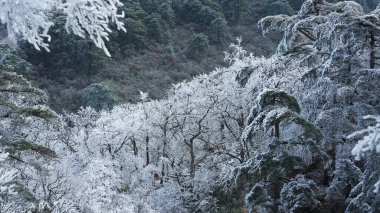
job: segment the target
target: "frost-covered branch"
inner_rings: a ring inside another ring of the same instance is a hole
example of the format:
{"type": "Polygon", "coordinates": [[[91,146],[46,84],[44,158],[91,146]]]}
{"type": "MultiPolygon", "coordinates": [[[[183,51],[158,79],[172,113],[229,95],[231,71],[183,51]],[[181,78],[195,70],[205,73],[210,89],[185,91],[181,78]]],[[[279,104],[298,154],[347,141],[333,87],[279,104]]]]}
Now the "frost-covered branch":
{"type": "Polygon", "coordinates": [[[65,27],[67,31],[79,36],[84,37],[88,36],[94,42],[97,47],[102,48],[107,55],[111,56],[105,45],[105,40],[109,40],[109,34],[111,31],[108,24],[113,23],[117,26],[117,29],[125,31],[123,23],[118,19],[124,17],[124,12],[118,13],[118,7],[124,5],[118,0],[71,0],[67,1],[55,0],[40,0],[36,1],[24,0],[0,0],[0,24],[5,24],[7,28],[7,38],[0,42],[14,44],[19,40],[25,40],[32,44],[37,50],[44,49],[49,52],[48,43],[51,39],[49,32],[50,27],[54,25],[54,16],[50,15],[54,11],[63,12],[66,17],[66,22],[65,27]]]}
{"type": "MultiPolygon", "coordinates": [[[[360,160],[363,155],[367,152],[371,151],[375,151],[380,154],[380,116],[379,116],[368,115],[363,118],[366,119],[370,119],[375,120],[376,124],[372,126],[369,126],[365,129],[355,132],[347,137],[350,139],[358,136],[362,136],[362,137],[358,142],[354,148],[353,147],[352,154],[355,156],[356,160],[360,160]]],[[[374,193],[378,193],[380,189],[380,181],[379,181],[375,184],[375,188],[374,193]]]]}
{"type": "MultiPolygon", "coordinates": [[[[11,182],[13,182],[16,176],[16,170],[7,168],[5,168],[1,165],[3,161],[5,161],[8,156],[8,153],[4,153],[0,148],[0,212],[6,211],[4,212],[6,212],[12,208],[13,204],[12,202],[7,202],[3,199],[5,195],[15,194],[17,193],[13,190],[15,185],[11,182]]],[[[0,138],[1,140],[1,135],[0,138]]]]}
{"type": "Polygon", "coordinates": [[[376,124],[373,126],[368,126],[366,129],[358,131],[348,136],[348,138],[353,138],[357,136],[364,136],[358,142],[356,146],[353,148],[352,153],[358,161],[359,160],[360,160],[362,156],[363,156],[365,152],[376,150],[376,152],[380,153],[380,116],[373,116],[369,115],[364,117],[364,119],[371,119],[375,120],[376,124]]]}

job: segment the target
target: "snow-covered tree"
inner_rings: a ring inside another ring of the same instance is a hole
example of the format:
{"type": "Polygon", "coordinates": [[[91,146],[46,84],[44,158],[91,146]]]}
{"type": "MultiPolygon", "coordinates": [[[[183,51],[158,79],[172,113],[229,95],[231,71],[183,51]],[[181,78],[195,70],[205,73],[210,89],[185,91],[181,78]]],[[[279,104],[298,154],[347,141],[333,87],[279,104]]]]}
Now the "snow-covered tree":
{"type": "Polygon", "coordinates": [[[363,135],[363,138],[359,140],[357,145],[353,148],[352,153],[355,156],[356,160],[360,160],[365,154],[366,152],[370,152],[375,151],[379,153],[380,153],[380,116],[365,116],[364,119],[372,119],[376,122],[374,126],[370,126],[365,129],[356,132],[348,136],[348,138],[354,138],[354,137],[363,135]]]}
{"type": "Polygon", "coordinates": [[[281,196],[280,201],[281,205],[279,211],[280,212],[287,212],[291,213],[304,212],[311,212],[315,211],[320,208],[321,204],[317,196],[318,188],[314,181],[306,179],[304,176],[297,176],[291,181],[285,185],[281,191],[281,196]]]}
{"type": "MultiPolygon", "coordinates": [[[[247,120],[248,122],[242,136],[242,140],[254,147],[254,154],[248,161],[237,167],[223,180],[223,183],[228,195],[238,197],[247,192],[245,206],[252,211],[256,202],[262,202],[254,199],[269,196],[263,204],[258,204],[257,209],[260,206],[268,212],[275,212],[280,208],[285,208],[284,213],[289,211],[294,207],[281,207],[277,204],[286,205],[282,193],[290,182],[289,181],[298,174],[305,174],[313,180],[320,181],[323,175],[325,166],[328,165],[328,157],[320,147],[320,143],[323,137],[322,133],[315,125],[303,118],[299,114],[301,110],[296,98],[283,90],[275,89],[270,90],[264,90],[257,98],[255,106],[252,107],[250,115],[247,120]],[[257,191],[259,185],[265,189],[265,193],[261,190],[257,191]],[[246,189],[253,187],[251,192],[248,193],[246,189]],[[280,130],[284,130],[282,135],[280,130]],[[273,203],[268,203],[270,199],[273,203]]],[[[302,204],[305,209],[315,209],[319,204],[319,200],[309,206],[302,204]]],[[[298,185],[298,179],[293,181],[298,185]]],[[[301,197],[306,196],[302,194],[301,197]]]]}
{"type": "Polygon", "coordinates": [[[12,200],[11,197],[13,196],[17,196],[17,192],[14,191],[15,186],[12,182],[15,180],[17,172],[16,170],[5,167],[3,167],[3,163],[9,155],[8,153],[4,152],[1,149],[0,156],[0,207],[0,211],[3,212],[7,212],[14,211],[16,208],[17,203],[12,200]]]}
{"type": "Polygon", "coordinates": [[[364,176],[360,183],[354,189],[350,196],[348,208],[348,212],[353,212],[357,211],[366,212],[375,212],[380,210],[379,196],[380,182],[380,170],[378,169],[378,165],[380,161],[380,157],[378,153],[380,153],[380,144],[379,146],[380,138],[379,134],[380,132],[380,116],[365,116],[364,119],[370,119],[375,121],[375,124],[372,126],[368,126],[366,129],[360,130],[348,136],[348,138],[355,138],[359,136],[362,137],[355,146],[352,151],[352,154],[355,156],[356,160],[360,160],[367,155],[368,155],[367,161],[365,169],[363,176],[364,176]]]}
{"type": "MultiPolygon", "coordinates": [[[[45,106],[47,99],[43,92],[34,88],[23,78],[13,73],[10,67],[0,66],[0,75],[0,208],[12,208],[13,213],[28,210],[62,212],[215,212],[221,211],[278,212],[318,212],[331,210],[353,212],[376,212],[378,208],[379,168],[379,118],[372,116],[375,124],[346,138],[351,133],[368,126],[368,122],[358,119],[364,115],[379,113],[380,76],[372,56],[377,52],[378,10],[367,13],[355,2],[328,3],[322,0],[308,0],[296,16],[274,16],[261,20],[260,25],[265,29],[279,29],[286,32],[277,53],[270,58],[256,57],[243,50],[240,43],[231,45],[225,57],[229,65],[206,75],[197,76],[192,81],[175,84],[163,100],[151,100],[148,94],[141,92],[141,102],[123,104],[106,111],[83,108],[76,113],[62,115],[63,124],[58,115],[45,106]],[[360,135],[365,135],[353,150],[353,155],[366,161],[366,166],[351,161],[351,151],[355,143],[353,139],[360,135]],[[50,125],[57,120],[57,125],[50,125]]],[[[50,8],[36,8],[45,12],[53,9],[53,13],[74,14],[68,18],[69,24],[76,20],[82,25],[74,12],[67,12],[72,4],[66,4],[62,8],[53,3],[50,8]]],[[[86,15],[97,11],[101,1],[71,1],[85,2],[86,15]]],[[[101,26],[106,26],[112,19],[112,15],[104,13],[101,26]]],[[[46,47],[42,28],[38,27],[42,43],[35,42],[37,46],[46,47]]],[[[108,0],[109,5],[116,3],[111,12],[116,14],[118,3],[108,0]]],[[[158,2],[144,1],[147,7],[154,7],[158,2]]],[[[106,31],[96,28],[102,37],[106,31]]],[[[41,17],[51,17],[46,13],[40,13],[41,17]]],[[[8,28],[13,22],[6,22],[8,28]]]]}
{"type": "Polygon", "coordinates": [[[40,199],[33,189],[29,187],[34,178],[38,173],[43,171],[46,162],[57,157],[56,152],[50,148],[52,144],[43,139],[50,128],[57,128],[60,124],[59,116],[45,105],[47,101],[47,97],[44,92],[31,86],[31,84],[23,77],[14,73],[12,66],[0,65],[0,148],[7,153],[7,159],[1,163],[1,169],[5,168],[10,170],[12,167],[16,170],[18,175],[14,177],[14,193],[8,193],[5,197],[4,205],[10,204],[13,212],[37,210],[46,207],[41,203],[44,199],[40,199]]]}
{"type": "Polygon", "coordinates": [[[272,30],[276,30],[284,32],[283,39],[278,47],[277,54],[297,56],[304,64],[319,71],[324,73],[329,76],[336,76],[342,72],[347,73],[359,67],[367,67],[373,69],[376,65],[377,40],[379,33],[379,29],[380,23],[378,17],[379,10],[377,9],[367,14],[361,5],[352,1],[346,1],[335,3],[330,3],[324,0],[307,0],[297,14],[292,16],[280,15],[267,17],[260,20],[259,25],[265,34],[272,30]]]}
{"type": "Polygon", "coordinates": [[[54,23],[54,13],[63,13],[66,18],[65,30],[81,37],[88,37],[94,42],[97,47],[102,48],[107,55],[110,56],[105,44],[105,40],[109,40],[109,34],[111,31],[110,24],[114,23],[118,30],[125,30],[122,21],[118,20],[124,16],[124,12],[118,12],[118,7],[124,5],[118,0],[74,0],[70,1],[52,0],[41,0],[37,1],[21,0],[0,0],[0,24],[5,24],[7,29],[7,41],[1,41],[13,44],[19,39],[26,40],[39,50],[42,48],[48,51],[48,42],[52,39],[49,35],[49,29],[54,23]]]}

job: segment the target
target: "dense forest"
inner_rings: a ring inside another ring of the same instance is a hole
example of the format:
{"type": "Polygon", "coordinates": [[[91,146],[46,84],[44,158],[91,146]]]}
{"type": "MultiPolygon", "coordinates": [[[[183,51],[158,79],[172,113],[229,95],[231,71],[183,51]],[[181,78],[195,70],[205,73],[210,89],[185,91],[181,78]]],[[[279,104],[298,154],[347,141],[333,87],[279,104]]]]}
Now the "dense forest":
{"type": "Polygon", "coordinates": [[[13,0],[0,0],[0,30],[3,41],[0,47],[0,212],[11,213],[27,212],[44,213],[162,212],[339,213],[365,213],[380,212],[380,7],[378,0],[338,1],[312,0],[273,0],[263,1],[235,0],[108,0],[109,6],[102,0],[88,0],[79,11],[70,4],[54,4],[55,0],[43,0],[33,8],[39,11],[50,2],[53,9],[45,15],[55,23],[22,29],[22,17],[27,18],[32,6],[25,3],[12,4],[13,0]],[[125,17],[115,15],[116,7],[125,12],[125,17]],[[111,25],[106,28],[100,20],[110,20],[111,25]],[[21,10],[17,16],[11,15],[24,6],[29,10],[21,10]],[[97,16],[81,15],[101,11],[97,16]],[[86,27],[82,22],[96,20],[86,27]],[[80,36],[86,31],[90,36],[80,36]]]}
{"type": "Polygon", "coordinates": [[[135,103],[139,101],[139,90],[149,93],[151,98],[156,99],[164,97],[171,84],[185,80],[189,80],[194,76],[212,71],[216,67],[224,66],[223,53],[236,37],[242,37],[245,48],[259,56],[273,54],[280,36],[276,34],[264,38],[257,26],[257,21],[264,16],[281,13],[292,14],[300,6],[300,2],[291,4],[285,1],[253,1],[245,0],[233,1],[197,0],[193,1],[171,0],[123,0],[122,9],[127,16],[123,20],[127,33],[114,30],[107,45],[112,57],[108,57],[92,43],[90,39],[68,34],[64,28],[64,16],[56,14],[56,23],[53,27],[51,35],[50,52],[36,50],[26,42],[16,52],[12,52],[13,56],[8,56],[7,63],[22,63],[13,66],[21,68],[15,71],[32,81],[34,85],[48,92],[50,99],[50,106],[59,111],[77,111],[80,106],[90,106],[98,110],[103,109],[109,109],[118,103],[129,102],[135,103]]]}

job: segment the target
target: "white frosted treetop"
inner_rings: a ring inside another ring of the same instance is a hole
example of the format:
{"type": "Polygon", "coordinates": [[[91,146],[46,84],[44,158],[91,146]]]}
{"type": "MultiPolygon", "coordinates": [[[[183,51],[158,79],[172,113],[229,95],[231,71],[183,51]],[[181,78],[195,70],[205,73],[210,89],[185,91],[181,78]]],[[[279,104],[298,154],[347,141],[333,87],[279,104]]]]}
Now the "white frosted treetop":
{"type": "Polygon", "coordinates": [[[0,22],[6,25],[7,29],[7,38],[1,42],[15,43],[19,40],[26,40],[34,46],[38,51],[42,48],[49,51],[48,44],[50,40],[49,31],[50,27],[54,25],[54,21],[52,17],[53,10],[64,14],[66,18],[65,28],[67,32],[72,33],[81,37],[88,37],[93,40],[96,46],[103,49],[106,54],[110,57],[110,54],[106,47],[105,42],[108,38],[110,31],[109,24],[114,23],[118,30],[125,30],[123,24],[119,19],[124,17],[124,12],[118,12],[118,7],[124,5],[118,0],[0,0],[0,22]]]}

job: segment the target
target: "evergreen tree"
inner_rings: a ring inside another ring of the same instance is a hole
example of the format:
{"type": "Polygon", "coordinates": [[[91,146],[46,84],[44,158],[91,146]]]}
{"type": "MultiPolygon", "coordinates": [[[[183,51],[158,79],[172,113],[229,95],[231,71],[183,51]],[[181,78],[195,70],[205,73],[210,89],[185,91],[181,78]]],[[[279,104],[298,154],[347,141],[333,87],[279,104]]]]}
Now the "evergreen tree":
{"type": "Polygon", "coordinates": [[[314,212],[320,208],[321,208],[321,203],[318,199],[318,188],[315,182],[311,180],[307,180],[304,176],[297,176],[291,181],[285,184],[281,192],[281,196],[280,201],[281,205],[279,211],[279,212],[288,213],[314,212]]]}
{"type": "Polygon", "coordinates": [[[142,21],[133,19],[126,19],[125,24],[126,30],[127,28],[127,33],[119,35],[119,42],[122,44],[131,44],[135,45],[136,48],[141,49],[146,47],[148,38],[148,30],[144,23],[142,21]]]}
{"type": "Polygon", "coordinates": [[[217,44],[221,44],[225,42],[229,39],[230,36],[228,28],[227,23],[224,18],[220,18],[222,17],[214,19],[211,23],[208,29],[208,33],[209,37],[212,42],[217,44]]]}
{"type": "Polygon", "coordinates": [[[31,78],[33,73],[32,64],[26,60],[27,57],[25,53],[20,49],[14,49],[6,45],[0,45],[0,64],[4,64],[11,65],[16,73],[20,74],[29,78],[31,78]]]}
{"type": "Polygon", "coordinates": [[[204,6],[203,5],[199,0],[193,0],[189,1],[189,0],[184,3],[182,8],[181,15],[186,21],[194,22],[198,23],[200,20],[199,13],[204,6]]]}
{"type": "Polygon", "coordinates": [[[159,14],[155,13],[153,13],[151,14],[145,18],[145,25],[147,26],[148,32],[149,37],[154,40],[158,42],[163,43],[167,42],[169,37],[167,30],[167,26],[166,23],[159,14]]]}
{"type": "Polygon", "coordinates": [[[266,197],[263,203],[266,210],[263,212],[277,212],[278,210],[286,212],[300,212],[300,210],[311,210],[316,208],[320,205],[320,201],[315,197],[316,189],[315,181],[321,184],[319,174],[324,171],[324,167],[328,164],[329,158],[319,146],[322,139],[322,134],[320,130],[311,123],[303,118],[299,115],[300,109],[299,105],[296,99],[284,91],[275,89],[265,91],[258,97],[256,106],[252,108],[250,115],[248,119],[248,124],[243,133],[242,139],[244,144],[250,144],[255,147],[256,153],[253,157],[234,170],[230,179],[225,182],[234,193],[248,193],[243,189],[253,187],[251,193],[255,192],[255,184],[260,184],[265,187],[265,190],[259,190],[260,194],[248,194],[246,200],[246,207],[251,210],[257,200],[253,199],[259,197],[266,197]],[[300,125],[304,130],[301,135],[294,133],[293,138],[288,137],[293,134],[287,133],[287,139],[281,136],[280,129],[283,122],[287,124],[290,122],[300,125]],[[271,137],[263,142],[258,143],[256,134],[262,134],[263,128],[265,132],[273,128],[271,132],[271,137]],[[309,180],[299,177],[291,179],[302,173],[312,180],[309,180]],[[310,184],[307,188],[304,183],[310,184]],[[304,188],[298,191],[298,187],[304,188]],[[269,199],[274,202],[268,203],[269,199]],[[286,206],[279,206],[280,203],[286,206]],[[293,191],[291,196],[290,191],[293,191]]]}
{"type": "Polygon", "coordinates": [[[239,23],[243,21],[249,14],[249,8],[250,4],[248,0],[240,0],[234,1],[224,0],[219,3],[221,4],[223,8],[223,12],[227,20],[235,23],[239,23]]]}
{"type": "Polygon", "coordinates": [[[186,56],[193,59],[200,60],[206,57],[210,47],[209,48],[209,44],[208,37],[207,36],[201,33],[199,34],[194,34],[186,50],[186,56]]]}
{"type": "Polygon", "coordinates": [[[90,85],[83,90],[84,95],[83,96],[83,105],[85,106],[89,106],[93,108],[98,111],[103,110],[101,109],[108,110],[109,110],[113,108],[119,100],[115,92],[111,87],[111,86],[106,83],[102,82],[103,83],[95,83],[90,85]]]}
{"type": "Polygon", "coordinates": [[[355,155],[356,159],[359,160],[366,154],[368,155],[365,166],[363,177],[361,180],[354,188],[351,192],[349,197],[348,202],[347,212],[351,213],[356,212],[378,212],[380,209],[380,194],[378,193],[380,188],[380,170],[378,166],[380,162],[380,157],[379,153],[380,141],[378,136],[380,131],[380,116],[365,116],[366,119],[371,119],[375,120],[375,125],[367,127],[367,128],[356,132],[350,135],[349,138],[353,138],[357,136],[363,136],[359,141],[352,151],[352,154],[355,155]]]}
{"type": "Polygon", "coordinates": [[[158,9],[158,12],[161,16],[163,20],[165,20],[168,25],[169,26],[173,27],[175,23],[175,19],[176,17],[174,11],[169,1],[164,1],[166,2],[161,3],[158,9]]]}
{"type": "Polygon", "coordinates": [[[365,14],[363,8],[360,4],[353,2],[340,2],[333,4],[325,1],[309,0],[304,3],[301,10],[297,15],[291,16],[280,15],[267,17],[259,21],[259,26],[263,29],[265,33],[271,30],[278,30],[284,32],[284,36],[277,50],[277,54],[282,55],[294,55],[298,57],[302,64],[307,65],[311,67],[315,66],[314,71],[323,73],[329,75],[332,79],[351,80],[349,74],[354,68],[361,67],[375,68],[376,64],[377,44],[379,33],[377,26],[379,26],[378,10],[365,14]],[[326,21],[320,22],[321,16],[326,21]],[[335,72],[328,72],[334,68],[335,72]],[[364,55],[368,56],[363,58],[364,55]]]}
{"type": "MultiPolygon", "coordinates": [[[[51,30],[51,36],[55,38],[50,44],[49,47],[52,53],[49,53],[35,50],[32,46],[26,43],[22,43],[21,47],[23,51],[25,51],[28,56],[28,60],[35,64],[43,62],[42,63],[50,69],[45,73],[41,72],[43,70],[39,70],[39,75],[50,79],[63,78],[63,77],[72,78],[79,74],[93,74],[100,69],[108,57],[93,44],[91,40],[87,38],[83,38],[67,33],[64,29],[64,15],[55,12],[55,19],[56,25],[51,30]],[[68,73],[65,71],[69,68],[74,69],[75,73],[68,73]]],[[[116,46],[110,42],[110,43],[110,47],[116,46]]],[[[112,48],[111,52],[116,53],[112,48]]]]}
{"type": "MultiPolygon", "coordinates": [[[[53,150],[41,144],[40,141],[34,141],[34,136],[28,134],[31,124],[39,126],[40,130],[45,130],[44,125],[38,124],[42,121],[48,121],[48,123],[59,123],[58,115],[45,106],[47,102],[47,97],[44,92],[31,86],[23,77],[13,72],[13,68],[8,65],[0,65],[0,150],[6,153],[7,158],[1,159],[0,170],[4,168],[17,168],[16,172],[23,172],[22,167],[26,166],[33,170],[42,171],[41,162],[36,161],[36,158],[41,157],[48,159],[56,158],[57,156],[53,150]]],[[[16,177],[11,175],[12,192],[7,192],[0,189],[0,210],[7,212],[16,212],[39,211],[39,201],[35,195],[24,185],[28,180],[26,174],[21,174],[16,177]],[[8,206],[10,209],[2,209],[8,206]]]]}
{"type": "Polygon", "coordinates": [[[198,0],[194,0],[196,1],[186,1],[184,5],[183,4],[182,13],[181,11],[182,16],[186,21],[193,22],[199,24],[203,26],[209,26],[213,20],[217,19],[218,18],[224,18],[224,17],[223,13],[219,11],[215,4],[211,4],[211,2],[202,2],[198,0]]]}
{"type": "Polygon", "coordinates": [[[149,13],[153,13],[158,11],[158,8],[160,4],[158,3],[161,1],[155,0],[139,0],[139,2],[142,8],[149,13]]]}
{"type": "Polygon", "coordinates": [[[287,0],[277,0],[279,1],[275,1],[268,5],[267,11],[267,15],[277,15],[281,14],[290,15],[294,13],[293,9],[290,4],[289,4],[287,0]]]}
{"type": "Polygon", "coordinates": [[[139,1],[129,0],[125,0],[127,1],[123,1],[123,5],[124,4],[121,9],[126,12],[126,18],[131,18],[135,20],[143,20],[148,14],[149,13],[145,11],[141,5],[139,1]]]}
{"type": "Polygon", "coordinates": [[[199,12],[198,13],[198,18],[197,23],[201,24],[205,26],[211,25],[213,21],[219,18],[224,18],[223,14],[217,11],[212,8],[207,6],[203,6],[199,12]]]}

